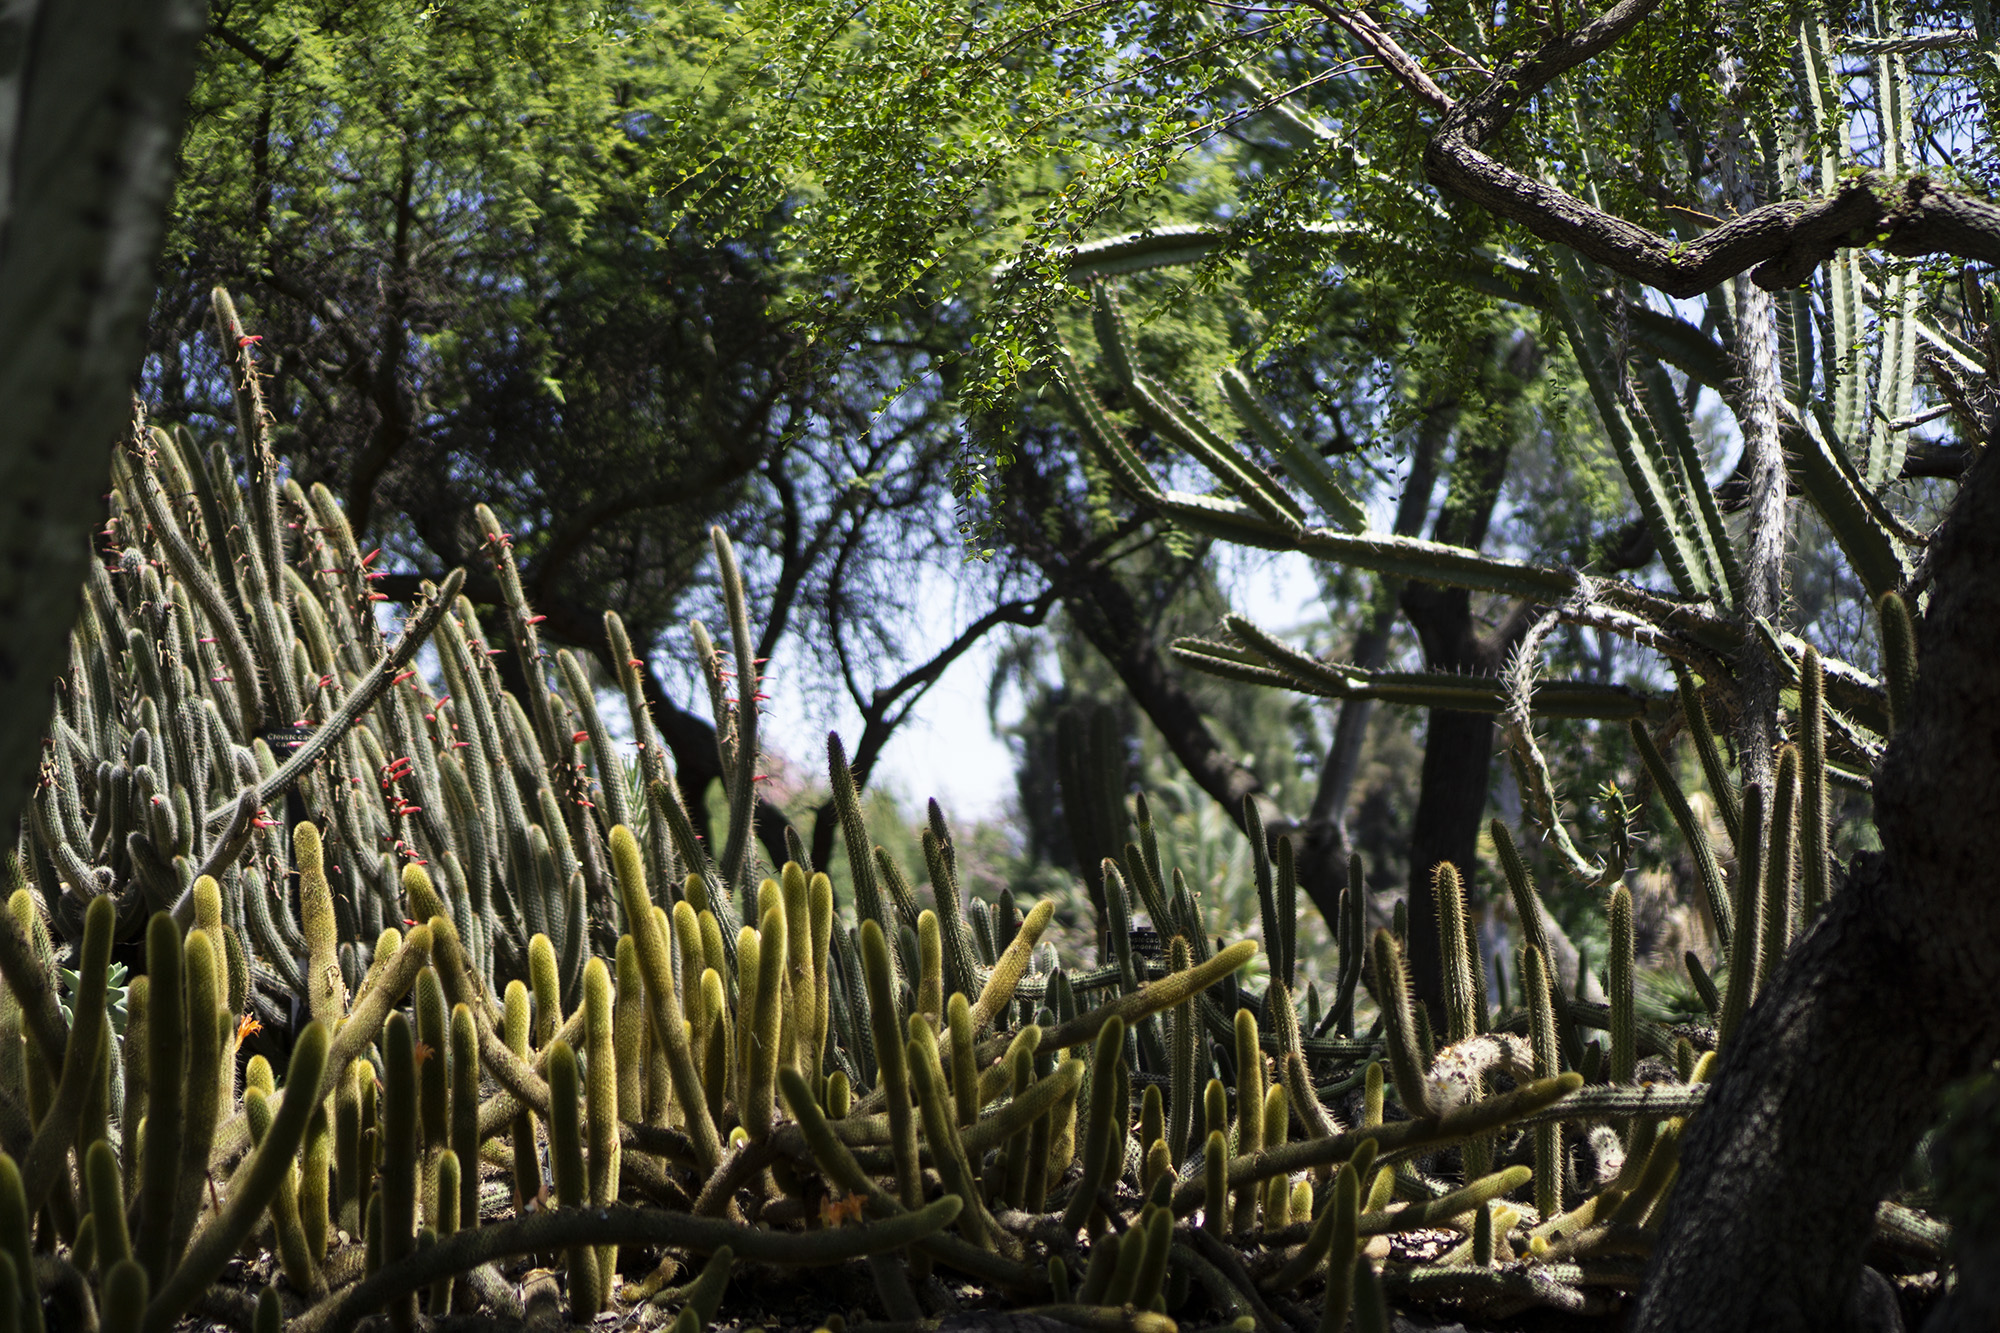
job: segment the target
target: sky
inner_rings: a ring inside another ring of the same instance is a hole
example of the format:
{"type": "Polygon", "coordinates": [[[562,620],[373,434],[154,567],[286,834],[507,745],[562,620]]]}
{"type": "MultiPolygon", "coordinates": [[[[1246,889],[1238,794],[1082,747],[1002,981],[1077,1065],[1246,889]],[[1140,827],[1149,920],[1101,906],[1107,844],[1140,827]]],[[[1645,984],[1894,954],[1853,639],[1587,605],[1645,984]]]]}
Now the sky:
{"type": "MultiPolygon", "coordinates": [[[[956,661],[927,694],[885,748],[874,781],[889,784],[911,807],[934,795],[954,821],[974,822],[1000,815],[1014,790],[1013,757],[988,718],[987,689],[996,649],[1003,641],[997,632],[956,661]]],[[[1318,598],[1309,563],[1304,556],[1241,552],[1246,557],[1224,573],[1224,585],[1232,605],[1264,626],[1284,631],[1313,618],[1318,598]]],[[[849,704],[829,716],[823,700],[810,700],[786,688],[791,676],[781,647],[761,728],[764,746],[817,770],[825,731],[831,726],[850,740],[859,734],[859,715],[849,704]]],[[[921,638],[911,643],[911,660],[921,660],[947,644],[960,628],[984,609],[960,595],[948,573],[928,569],[920,603],[934,613],[924,616],[921,638]]],[[[1002,699],[1001,725],[1019,717],[1019,699],[1002,699]]]]}

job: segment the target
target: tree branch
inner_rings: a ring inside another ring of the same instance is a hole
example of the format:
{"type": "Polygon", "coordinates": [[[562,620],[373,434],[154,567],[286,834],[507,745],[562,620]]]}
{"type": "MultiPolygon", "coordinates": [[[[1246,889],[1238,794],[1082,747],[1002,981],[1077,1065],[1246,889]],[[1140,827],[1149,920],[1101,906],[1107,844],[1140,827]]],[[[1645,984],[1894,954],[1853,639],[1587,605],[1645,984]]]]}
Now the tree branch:
{"type": "MultiPolygon", "coordinates": [[[[1569,36],[1554,38],[1522,63],[1498,75],[1482,92],[1449,108],[1425,151],[1425,173],[1433,183],[1517,223],[1543,240],[1563,244],[1607,267],[1677,297],[1692,297],[1747,269],[1757,284],[1768,289],[1796,286],[1842,246],[1870,245],[1905,256],[1945,253],[2000,265],[2000,205],[1936,185],[1923,175],[1896,182],[1873,172],[1854,177],[1819,199],[1782,201],[1749,211],[1690,241],[1675,241],[1512,169],[1487,154],[1482,147],[1505,128],[1516,112],[1557,77],[1604,52],[1650,15],[1661,0],[1625,0],[1569,36]]],[[[1396,78],[1435,110],[1442,93],[1422,70],[1389,42],[1400,61],[1371,46],[1396,78]]],[[[1348,15],[1329,14],[1358,40],[1369,43],[1348,15]]]]}

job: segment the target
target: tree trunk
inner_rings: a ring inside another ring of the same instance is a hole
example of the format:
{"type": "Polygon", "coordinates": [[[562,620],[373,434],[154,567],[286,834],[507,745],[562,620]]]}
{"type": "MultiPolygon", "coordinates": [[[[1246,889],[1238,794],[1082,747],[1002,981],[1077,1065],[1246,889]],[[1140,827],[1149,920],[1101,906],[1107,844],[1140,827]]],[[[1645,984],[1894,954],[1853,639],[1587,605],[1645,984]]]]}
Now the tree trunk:
{"type": "Polygon", "coordinates": [[[1443,1010],[1442,961],[1438,946],[1438,921],[1433,879],[1437,865],[1448,861],[1456,867],[1463,883],[1471,884],[1477,865],[1477,842],[1488,795],[1494,728],[1492,715],[1432,709],[1429,718],[1418,802],[1413,821],[1410,849],[1408,960],[1416,999],[1423,1000],[1434,1019],[1441,1021],[1443,1010]]]}
{"type": "Polygon", "coordinates": [[[1953,512],[1930,546],[1936,585],[1918,634],[1920,668],[1912,712],[1891,743],[1874,783],[1882,855],[1858,858],[1846,887],[1791,955],[1726,1050],[1709,1101],[1690,1129],[1680,1177],[1634,1327],[1644,1333],[1842,1329],[1861,1324],[1862,1261],[1874,1211],[1934,1115],[1940,1088],[1993,1059],[2000,1029],[2000,899],[1991,889],[2000,853],[2000,692],[1992,687],[2000,634],[2000,470],[1989,453],[1970,473],[1953,512]]]}

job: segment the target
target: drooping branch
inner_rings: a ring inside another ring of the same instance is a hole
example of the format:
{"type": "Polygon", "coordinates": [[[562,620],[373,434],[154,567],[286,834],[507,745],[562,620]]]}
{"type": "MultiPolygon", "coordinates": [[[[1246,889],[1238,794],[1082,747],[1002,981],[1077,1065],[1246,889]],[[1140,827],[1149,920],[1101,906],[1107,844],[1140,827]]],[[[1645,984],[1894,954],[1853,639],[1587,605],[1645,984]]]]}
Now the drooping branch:
{"type": "Polygon", "coordinates": [[[1482,92],[1454,104],[1381,27],[1330,9],[1326,12],[1416,96],[1444,115],[1424,153],[1426,174],[1433,183],[1620,273],[1677,297],[1692,297],[1745,270],[1764,289],[1796,286],[1842,246],[1868,245],[1906,257],[1942,253],[2000,265],[2000,205],[1939,185],[1921,174],[1896,183],[1875,172],[1852,177],[1819,199],[1781,201],[1748,211],[1691,241],[1668,238],[1513,169],[1484,151],[1518,111],[1555,79],[1607,50],[1653,13],[1661,0],[1623,0],[1597,19],[1565,36],[1555,37],[1521,63],[1498,74],[1482,92]]]}

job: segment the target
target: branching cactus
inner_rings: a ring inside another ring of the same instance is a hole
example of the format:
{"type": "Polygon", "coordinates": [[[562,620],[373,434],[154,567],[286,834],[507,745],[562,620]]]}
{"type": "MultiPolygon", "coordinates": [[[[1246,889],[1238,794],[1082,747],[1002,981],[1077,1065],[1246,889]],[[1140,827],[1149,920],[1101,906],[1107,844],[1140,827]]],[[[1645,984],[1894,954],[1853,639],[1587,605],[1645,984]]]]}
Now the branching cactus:
{"type": "MultiPolygon", "coordinates": [[[[164,1333],[187,1314],[215,1315],[217,1276],[267,1235],[281,1276],[253,1302],[257,1329],[343,1333],[367,1317],[591,1318],[651,1301],[691,1329],[757,1298],[729,1275],[852,1270],[868,1315],[925,1319],[949,1289],[1079,1326],[1152,1330],[1238,1319],[1337,1329],[1445,1272],[1455,1309],[1490,1314],[1522,1299],[1509,1264],[1544,1262],[1533,1299],[1567,1308],[1617,1286],[1673,1182],[1680,1120],[1698,1110],[1711,1031],[1668,1031],[1633,1012],[1630,905],[1613,892],[1610,1005],[1568,998],[1553,984],[1537,889],[1504,828],[1494,838],[1526,940],[1518,1005],[1492,1010],[1460,883],[1445,883],[1452,1003],[1432,1016],[1412,1006],[1397,935],[1368,931],[1355,864],[1338,926],[1332,1002],[1300,979],[1292,848],[1253,850],[1269,982],[1250,981],[1256,942],[1219,942],[1151,817],[1088,734],[1072,738],[1064,778],[1095,849],[1094,959],[1045,964],[1057,904],[972,893],[942,809],[928,811],[919,875],[876,846],[837,736],[827,754],[848,871],[763,863],[747,822],[758,734],[748,605],[726,539],[715,536],[728,634],[693,642],[715,700],[730,815],[719,857],[697,836],[635,679],[620,673],[646,801],[637,808],[580,655],[543,643],[495,515],[480,513],[504,606],[474,608],[455,574],[427,593],[400,628],[378,630],[373,572],[330,494],[281,484],[250,437],[231,450],[148,428],[122,451],[108,534],[87,598],[0,939],[0,1134],[13,1156],[0,1156],[0,1307],[33,1329],[52,1283],[114,1333],[164,1333]],[[1443,1261],[1375,1263],[1373,1237],[1446,1227],[1465,1234],[1443,1261]],[[518,702],[500,683],[481,615],[519,658],[537,696],[518,702]],[[1622,1166],[1583,1157],[1604,1121],[1628,1125],[1622,1166]],[[538,1261],[559,1269],[567,1303],[514,1283],[538,1261]],[[112,1021],[113,957],[133,968],[122,1033],[112,1021]],[[1644,1061],[1674,1055],[1688,1041],[1678,1082],[1644,1061]]],[[[1832,660],[1798,651],[1801,712],[1767,836],[1761,786],[1744,796],[1733,895],[1712,850],[1696,857],[1726,943],[1725,1033],[1803,915],[1837,889],[1824,786],[1896,700],[1832,660]]],[[[1542,685],[1537,702],[1645,722],[1689,702],[1542,685]]],[[[1156,419],[1237,476],[1235,455],[1136,371],[1156,419]]],[[[1353,688],[1472,707],[1466,682],[1368,677],[1353,688]]],[[[1349,527],[1360,521],[1306,458],[1288,455],[1296,484],[1349,527]]],[[[1700,827],[1648,727],[1654,774],[1689,839],[1700,827]]],[[[1264,673],[1333,686],[1249,628],[1264,673]]],[[[1228,523],[1298,524],[1297,506],[1263,493],[1228,523]]],[[[1536,571],[1450,557],[1462,577],[1543,586],[1536,571]]],[[[1279,429],[1243,382],[1230,395],[1261,441],[1279,429]]],[[[1439,556],[1385,544],[1375,556],[1415,577],[1439,556]]],[[[629,662],[633,645],[610,623],[613,658],[629,662]]]]}

